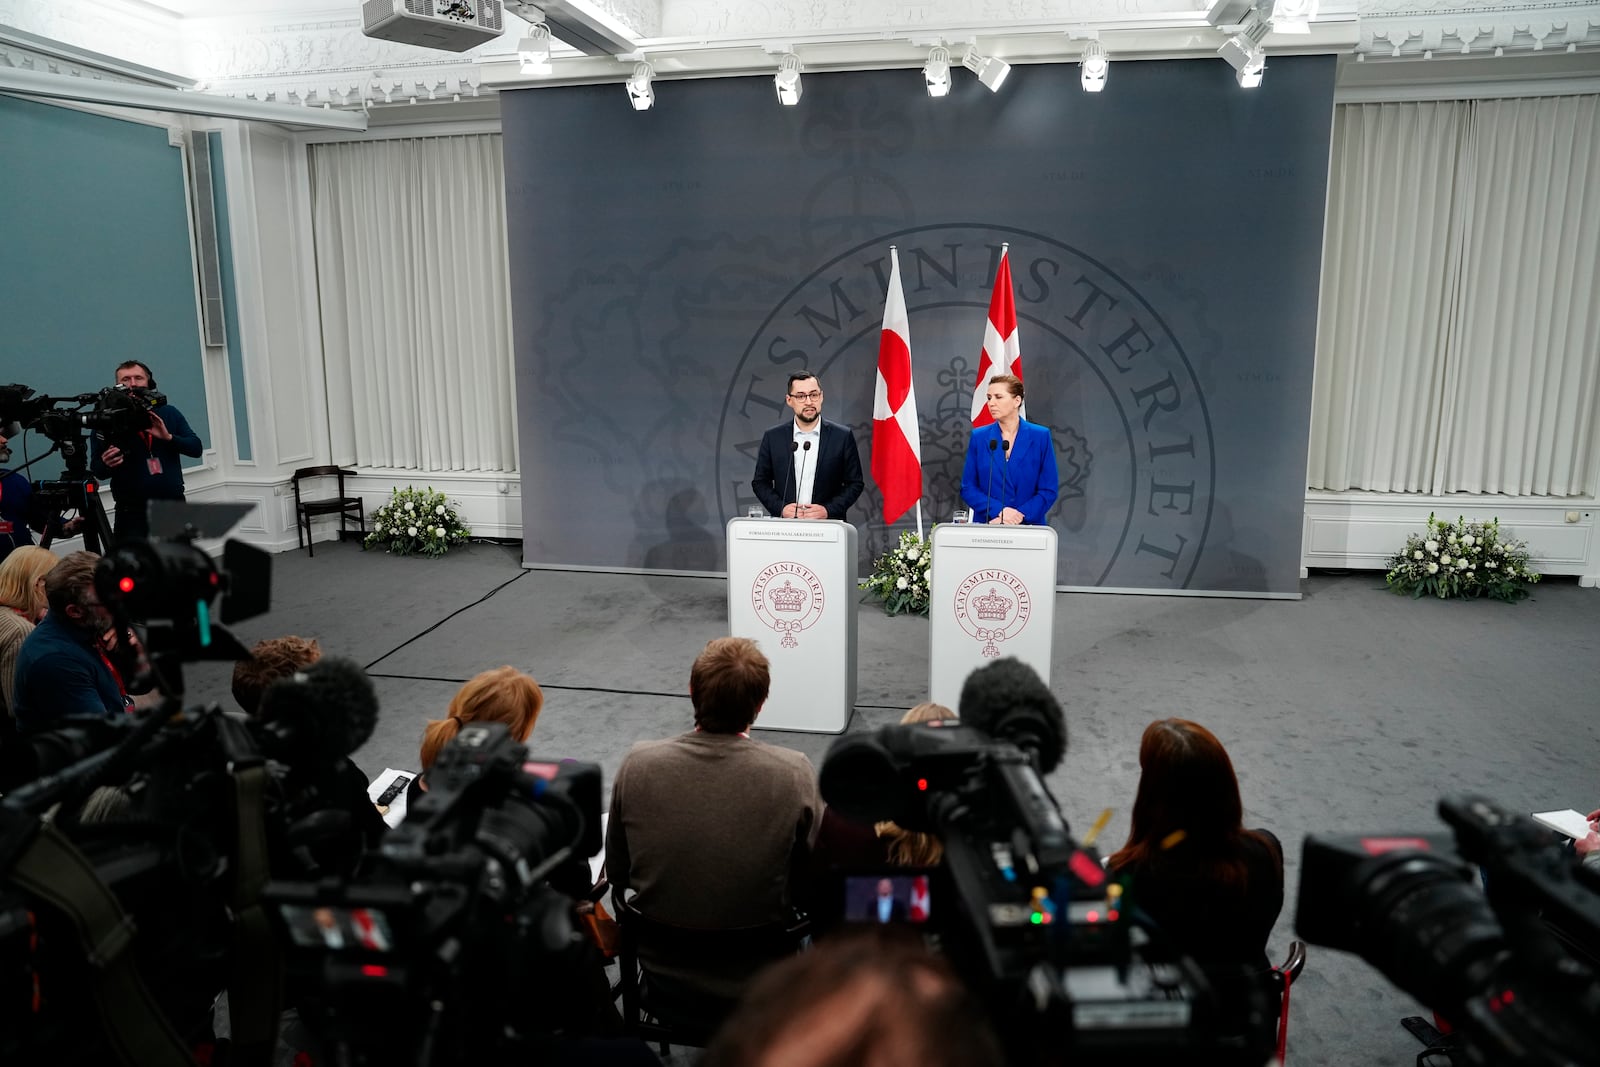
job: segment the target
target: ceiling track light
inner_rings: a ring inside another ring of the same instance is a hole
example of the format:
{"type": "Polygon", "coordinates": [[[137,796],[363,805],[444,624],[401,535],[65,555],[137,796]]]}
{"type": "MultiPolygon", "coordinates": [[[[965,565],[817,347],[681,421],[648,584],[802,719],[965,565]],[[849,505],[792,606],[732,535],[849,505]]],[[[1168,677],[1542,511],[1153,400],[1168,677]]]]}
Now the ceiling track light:
{"type": "Polygon", "coordinates": [[[549,75],[552,71],[551,51],[552,47],[551,32],[547,24],[540,22],[530,26],[527,36],[521,39],[518,46],[518,56],[520,63],[520,72],[524,75],[549,75]]]}
{"type": "Polygon", "coordinates": [[[631,74],[626,83],[626,87],[631,105],[637,111],[649,110],[655,102],[655,96],[652,85],[654,70],[649,62],[640,62],[635,65],[631,74]]]}
{"type": "Polygon", "coordinates": [[[1109,68],[1109,60],[1105,50],[1098,40],[1089,40],[1084,47],[1081,61],[1080,80],[1082,89],[1087,92],[1099,92],[1103,90],[1107,80],[1109,68]]]}
{"type": "Polygon", "coordinates": [[[962,65],[977,75],[980,82],[992,92],[997,92],[1010,72],[1010,64],[996,57],[985,57],[979,54],[976,43],[969,45],[962,59],[962,65]]]}
{"type": "Polygon", "coordinates": [[[801,75],[802,65],[800,59],[795,53],[789,52],[782,57],[778,70],[774,77],[774,83],[780,103],[786,106],[793,106],[799,103],[802,93],[801,75]]]}
{"type": "Polygon", "coordinates": [[[951,88],[950,55],[948,49],[942,46],[934,46],[929,52],[927,61],[923,69],[927,92],[930,97],[937,98],[947,96],[951,88]]]}
{"type": "Polygon", "coordinates": [[[1261,83],[1266,63],[1266,53],[1261,43],[1271,30],[1271,22],[1252,13],[1251,21],[1241,31],[1230,36],[1218,50],[1218,54],[1235,69],[1237,83],[1244,88],[1255,88],[1261,83]]]}

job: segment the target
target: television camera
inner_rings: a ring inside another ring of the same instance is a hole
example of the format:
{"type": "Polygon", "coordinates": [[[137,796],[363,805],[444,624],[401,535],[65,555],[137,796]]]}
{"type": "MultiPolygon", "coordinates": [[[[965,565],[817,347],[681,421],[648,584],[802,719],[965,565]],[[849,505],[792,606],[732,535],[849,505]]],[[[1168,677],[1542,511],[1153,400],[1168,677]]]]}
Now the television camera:
{"type": "Polygon", "coordinates": [[[1059,706],[1039,682],[1044,699],[971,710],[964,691],[961,720],[885,727],[872,733],[842,738],[830,748],[819,775],[823,798],[859,822],[893,821],[905,829],[935,833],[945,848],[942,866],[935,874],[929,925],[944,951],[985,1002],[1011,1062],[1092,1064],[1265,1063],[1271,1053],[1276,1004],[1263,983],[1245,982],[1222,989],[1194,963],[1171,950],[1125,902],[1126,885],[1105,871],[1095,853],[1077,843],[1040,775],[1058,764],[1066,741],[1059,706]]]}
{"type": "Polygon", "coordinates": [[[1297,935],[1312,943],[1356,953],[1401,989],[1439,1013],[1452,1026],[1451,1062],[1484,1065],[1597,1063],[1591,1024],[1600,1016],[1600,878],[1554,844],[1553,836],[1530,819],[1479,796],[1442,798],[1438,812],[1455,834],[1310,835],[1305,839],[1296,921],[1297,935]]]}
{"type": "Polygon", "coordinates": [[[53,453],[59,453],[66,466],[59,479],[34,481],[32,505],[36,512],[37,524],[46,531],[45,545],[65,512],[76,511],[85,519],[85,548],[97,552],[113,543],[104,507],[99,498],[99,482],[90,473],[88,435],[97,433],[109,441],[126,438],[149,428],[155,407],[166,403],[165,395],[153,389],[118,385],[90,393],[56,397],[37,394],[31,387],[16,383],[0,386],[0,431],[9,437],[34,429],[52,441],[51,448],[26,465],[30,466],[53,453]]]}

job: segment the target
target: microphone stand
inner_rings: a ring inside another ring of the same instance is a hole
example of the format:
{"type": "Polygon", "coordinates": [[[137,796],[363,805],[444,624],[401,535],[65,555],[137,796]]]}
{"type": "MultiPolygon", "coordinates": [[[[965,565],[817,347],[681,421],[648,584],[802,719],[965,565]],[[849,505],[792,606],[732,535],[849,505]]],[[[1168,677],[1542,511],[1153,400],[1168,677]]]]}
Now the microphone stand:
{"type": "Polygon", "coordinates": [[[988,442],[989,456],[988,486],[986,490],[987,500],[986,512],[990,512],[989,518],[984,520],[986,522],[995,517],[992,508],[994,500],[992,493],[993,477],[995,465],[997,442],[994,438],[988,442]]]}
{"type": "Polygon", "coordinates": [[[797,505],[796,517],[799,518],[799,503],[798,498],[800,494],[800,485],[803,483],[806,455],[811,450],[812,442],[806,440],[801,447],[801,455],[799,473],[795,483],[796,493],[796,507],[797,505]]]}
{"type": "MultiPolygon", "coordinates": [[[[1004,456],[1002,464],[1002,488],[1005,498],[1009,500],[1010,494],[1008,471],[1009,452],[1012,442],[1007,441],[1002,438],[1001,443],[1004,456]]],[[[1002,505],[1002,513],[1004,509],[1004,505],[1002,505]]]]}
{"type": "MultiPolygon", "coordinates": [[[[799,442],[791,440],[791,453],[787,463],[785,476],[780,486],[782,496],[787,497],[790,476],[794,469],[794,453],[798,450],[799,442]]],[[[777,517],[783,517],[783,510],[788,501],[784,500],[780,502],[780,509],[777,517]]],[[[798,482],[796,482],[796,500],[798,495],[798,482]]]]}

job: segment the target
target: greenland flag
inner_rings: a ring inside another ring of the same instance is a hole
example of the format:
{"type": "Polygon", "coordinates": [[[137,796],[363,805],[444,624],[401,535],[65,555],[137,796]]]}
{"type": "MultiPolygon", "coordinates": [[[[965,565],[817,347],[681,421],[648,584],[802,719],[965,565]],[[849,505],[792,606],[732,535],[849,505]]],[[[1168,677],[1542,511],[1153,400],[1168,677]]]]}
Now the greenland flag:
{"type": "Polygon", "coordinates": [[[896,248],[891,246],[891,275],[886,296],[874,395],[871,473],[883,497],[884,523],[894,523],[921,498],[922,486],[919,425],[912,376],[908,317],[904,301],[896,248]]]}
{"type": "MultiPolygon", "coordinates": [[[[1008,248],[1004,245],[995,277],[971,408],[972,427],[977,428],[994,422],[987,407],[987,390],[989,379],[997,374],[1011,374],[1022,380],[1023,375],[1008,248]]],[[[1025,407],[1018,412],[1025,418],[1025,407]]]]}

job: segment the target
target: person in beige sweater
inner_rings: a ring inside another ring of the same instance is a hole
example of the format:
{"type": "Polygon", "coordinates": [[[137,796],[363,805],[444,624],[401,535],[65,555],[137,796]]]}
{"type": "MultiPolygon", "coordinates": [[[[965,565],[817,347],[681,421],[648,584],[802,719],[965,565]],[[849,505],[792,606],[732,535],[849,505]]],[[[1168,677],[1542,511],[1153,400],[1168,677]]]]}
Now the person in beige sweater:
{"type": "Polygon", "coordinates": [[[46,611],[47,604],[44,588],[44,577],[59,560],[47,549],[29,545],[15,548],[0,565],[0,712],[9,720],[13,695],[17,654],[23,641],[46,611]]]}

